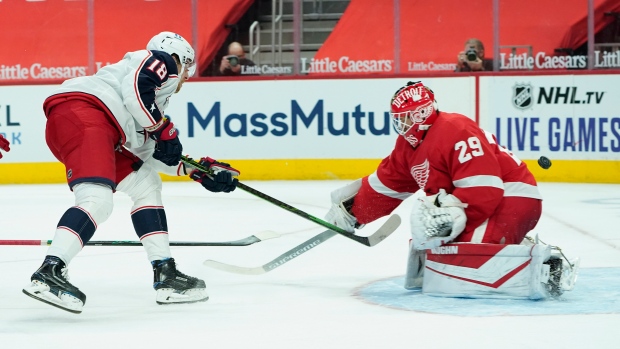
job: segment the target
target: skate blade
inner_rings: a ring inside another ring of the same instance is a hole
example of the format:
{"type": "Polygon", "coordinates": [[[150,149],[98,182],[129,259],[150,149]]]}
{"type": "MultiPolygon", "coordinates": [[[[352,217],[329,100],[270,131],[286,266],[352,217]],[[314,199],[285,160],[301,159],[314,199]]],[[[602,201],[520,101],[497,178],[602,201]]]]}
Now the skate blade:
{"type": "Polygon", "coordinates": [[[34,280],[31,285],[24,288],[23,293],[35,299],[61,309],[75,314],[79,314],[82,312],[83,304],[79,299],[71,295],[65,293],[61,294],[60,298],[49,291],[50,289],[48,285],[34,280]]]}
{"type": "Polygon", "coordinates": [[[209,298],[204,288],[196,288],[183,291],[179,291],[169,288],[157,290],[156,302],[159,304],[176,304],[191,303],[207,301],[209,298]]]}

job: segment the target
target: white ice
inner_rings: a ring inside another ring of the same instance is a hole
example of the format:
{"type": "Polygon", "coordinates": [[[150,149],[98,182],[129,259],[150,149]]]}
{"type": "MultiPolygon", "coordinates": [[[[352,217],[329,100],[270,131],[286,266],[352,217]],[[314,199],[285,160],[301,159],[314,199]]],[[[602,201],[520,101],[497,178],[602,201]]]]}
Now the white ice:
{"type": "MultiPolygon", "coordinates": [[[[407,348],[620,348],[620,314],[464,317],[394,309],[372,304],[354,296],[357,289],[374,281],[404,275],[408,238],[409,201],[395,211],[403,217],[403,223],[395,233],[377,246],[369,248],[338,235],[303,255],[264,275],[252,276],[231,274],[203,267],[202,262],[209,259],[245,266],[260,266],[325,229],[313,223],[241,190],[228,194],[212,194],[191,182],[165,182],[163,194],[172,241],[215,241],[236,240],[269,229],[285,234],[279,238],[244,247],[175,247],[172,252],[182,272],[205,279],[211,299],[203,303],[164,306],[156,304],[150,265],[141,247],[86,247],[70,264],[70,280],[88,296],[83,314],[75,315],[29,298],[21,291],[42,261],[48,247],[42,246],[0,246],[0,349],[102,348],[407,348]]],[[[620,185],[540,183],[545,198],[543,216],[536,230],[545,242],[560,245],[569,257],[580,256],[582,268],[620,267],[620,185]]],[[[73,197],[66,185],[0,185],[0,239],[52,239],[54,229],[63,212],[73,204],[73,197]]],[[[342,185],[345,181],[247,181],[248,185],[321,219],[327,211],[330,191],[342,185]]],[[[124,194],[115,194],[115,211],[94,235],[93,240],[137,240],[129,217],[130,201],[124,194]]],[[[384,219],[369,225],[358,233],[372,232],[384,219]]]]}

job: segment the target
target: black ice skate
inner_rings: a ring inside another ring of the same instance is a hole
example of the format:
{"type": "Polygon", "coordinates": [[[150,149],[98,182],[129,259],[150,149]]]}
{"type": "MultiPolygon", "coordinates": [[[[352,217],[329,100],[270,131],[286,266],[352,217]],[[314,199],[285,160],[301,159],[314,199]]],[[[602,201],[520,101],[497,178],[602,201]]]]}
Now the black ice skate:
{"type": "Polygon", "coordinates": [[[560,297],[565,291],[569,291],[573,289],[576,282],[580,262],[579,258],[568,261],[557,247],[554,248],[548,261],[543,263],[549,265],[549,279],[546,283],[546,287],[547,291],[551,297],[556,298],[560,297]]]}
{"type": "Polygon", "coordinates": [[[156,302],[160,304],[189,303],[205,301],[209,298],[206,292],[206,286],[204,281],[184,274],[178,271],[173,258],[168,259],[152,261],[154,276],[154,282],[153,287],[157,291],[156,302]]]}
{"type": "Polygon", "coordinates": [[[545,264],[549,264],[549,280],[547,281],[546,288],[550,296],[556,298],[562,295],[563,291],[561,284],[562,273],[563,265],[562,259],[555,257],[551,257],[545,264]]]}
{"type": "Polygon", "coordinates": [[[53,256],[47,256],[41,266],[31,277],[31,284],[23,289],[23,293],[33,298],[70,312],[78,314],[81,313],[86,300],[86,295],[76,287],[69,283],[68,272],[66,265],[60,258],[53,256]]]}

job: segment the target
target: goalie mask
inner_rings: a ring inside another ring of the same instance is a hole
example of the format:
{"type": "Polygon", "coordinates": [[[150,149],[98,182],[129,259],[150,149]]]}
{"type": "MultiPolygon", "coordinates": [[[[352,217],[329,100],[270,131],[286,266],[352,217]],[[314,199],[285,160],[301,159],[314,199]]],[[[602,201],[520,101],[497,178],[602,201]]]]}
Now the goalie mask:
{"type": "Polygon", "coordinates": [[[407,85],[399,89],[392,98],[390,106],[390,113],[393,124],[398,133],[404,137],[415,149],[421,142],[425,133],[430,127],[437,117],[438,113],[433,91],[419,82],[408,82],[407,85]]]}
{"type": "Polygon", "coordinates": [[[180,74],[187,68],[190,77],[194,75],[196,69],[195,62],[195,51],[187,41],[181,35],[171,32],[161,32],[153,37],[148,43],[146,49],[149,50],[154,50],[163,51],[171,55],[174,54],[178,57],[182,67],[180,74]]]}

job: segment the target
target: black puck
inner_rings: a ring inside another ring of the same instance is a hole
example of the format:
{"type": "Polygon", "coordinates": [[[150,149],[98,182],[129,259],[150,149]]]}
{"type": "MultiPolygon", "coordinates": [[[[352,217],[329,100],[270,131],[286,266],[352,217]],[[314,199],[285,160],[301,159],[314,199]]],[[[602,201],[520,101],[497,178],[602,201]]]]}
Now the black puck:
{"type": "Polygon", "coordinates": [[[538,165],[544,169],[549,169],[551,166],[552,165],[551,160],[544,156],[541,156],[538,160],[538,165]]]}

